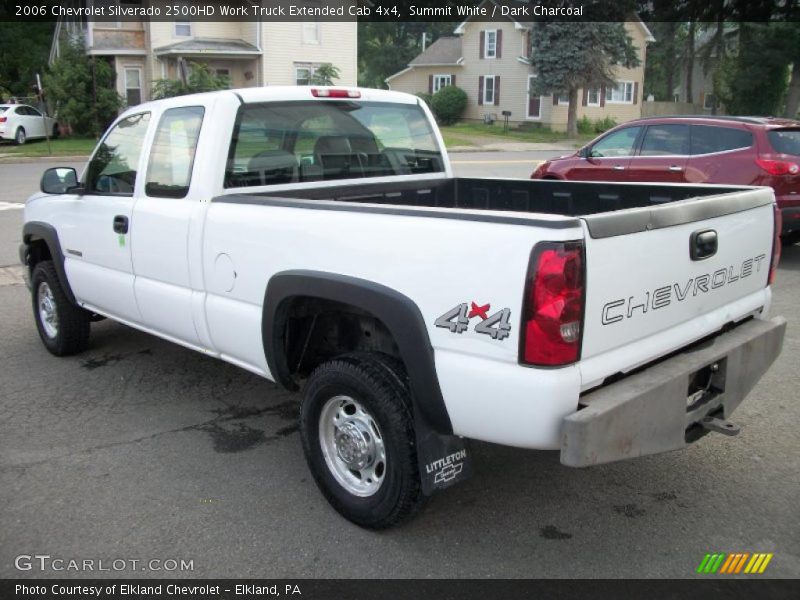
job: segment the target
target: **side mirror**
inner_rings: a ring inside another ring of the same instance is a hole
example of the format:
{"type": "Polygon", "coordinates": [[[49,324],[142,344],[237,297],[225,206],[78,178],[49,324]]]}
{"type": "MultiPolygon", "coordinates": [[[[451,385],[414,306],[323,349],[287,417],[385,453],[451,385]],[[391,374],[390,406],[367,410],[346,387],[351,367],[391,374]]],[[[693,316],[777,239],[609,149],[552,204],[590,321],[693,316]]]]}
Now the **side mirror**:
{"type": "Polygon", "coordinates": [[[41,191],[48,194],[63,194],[80,190],[76,169],[69,167],[48,168],[44,173],[41,180],[40,187],[41,191]]]}

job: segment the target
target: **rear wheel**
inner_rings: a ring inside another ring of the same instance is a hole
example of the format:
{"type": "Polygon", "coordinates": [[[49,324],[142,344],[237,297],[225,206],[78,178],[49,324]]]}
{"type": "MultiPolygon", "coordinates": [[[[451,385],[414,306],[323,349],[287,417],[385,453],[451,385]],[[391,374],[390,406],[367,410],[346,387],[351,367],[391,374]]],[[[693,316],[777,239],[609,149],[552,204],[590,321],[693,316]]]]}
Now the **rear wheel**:
{"type": "Polygon", "coordinates": [[[56,356],[64,356],[81,352],[88,347],[90,328],[90,313],[76,306],[69,301],[62,287],[52,261],[42,261],[35,266],[31,278],[33,312],[39,335],[47,349],[56,356]]]}
{"type": "Polygon", "coordinates": [[[319,365],[308,380],[301,409],[301,432],[306,459],[318,486],[331,505],[347,519],[361,526],[376,529],[389,527],[413,515],[424,502],[417,463],[414,428],[409,391],[405,383],[405,375],[391,358],[375,353],[352,353],[319,365]]]}
{"type": "Polygon", "coordinates": [[[60,135],[60,129],[57,123],[53,125],[53,129],[51,137],[54,139],[58,139],[60,135]]]}
{"type": "Polygon", "coordinates": [[[24,145],[26,141],[27,137],[24,128],[19,127],[15,134],[15,143],[18,145],[24,145]]]}

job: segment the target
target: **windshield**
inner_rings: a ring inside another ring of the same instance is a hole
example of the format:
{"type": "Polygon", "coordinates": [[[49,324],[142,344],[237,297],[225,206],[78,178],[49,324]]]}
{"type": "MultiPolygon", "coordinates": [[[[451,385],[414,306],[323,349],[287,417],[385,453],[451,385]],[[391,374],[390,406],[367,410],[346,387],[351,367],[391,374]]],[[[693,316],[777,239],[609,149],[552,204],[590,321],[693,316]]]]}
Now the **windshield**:
{"type": "Polygon", "coordinates": [[[768,131],[767,136],[770,144],[776,152],[791,155],[800,156],[800,127],[793,129],[777,129],[768,131]]]}
{"type": "Polygon", "coordinates": [[[229,152],[224,185],[229,188],[339,179],[360,178],[440,172],[444,169],[443,160],[427,117],[418,105],[343,100],[284,102],[244,105],[240,109],[229,152]]]}

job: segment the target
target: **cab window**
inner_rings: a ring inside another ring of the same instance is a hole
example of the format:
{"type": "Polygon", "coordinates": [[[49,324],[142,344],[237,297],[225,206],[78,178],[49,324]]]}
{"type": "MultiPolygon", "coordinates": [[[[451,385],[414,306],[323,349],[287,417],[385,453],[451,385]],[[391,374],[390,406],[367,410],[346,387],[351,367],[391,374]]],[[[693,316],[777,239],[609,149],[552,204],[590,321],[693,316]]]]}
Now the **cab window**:
{"type": "Polygon", "coordinates": [[[86,192],[90,194],[111,195],[133,195],[141,153],[150,118],[150,113],[141,113],[127,117],[116,124],[99,145],[87,169],[86,182],[86,192]]]}

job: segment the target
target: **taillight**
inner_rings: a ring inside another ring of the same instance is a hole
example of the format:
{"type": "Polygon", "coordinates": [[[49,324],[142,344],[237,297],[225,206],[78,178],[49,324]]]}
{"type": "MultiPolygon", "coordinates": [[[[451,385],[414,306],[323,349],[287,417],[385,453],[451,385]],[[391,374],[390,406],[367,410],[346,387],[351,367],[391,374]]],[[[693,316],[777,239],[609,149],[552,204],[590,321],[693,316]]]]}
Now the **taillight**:
{"type": "Polygon", "coordinates": [[[311,92],[314,97],[333,98],[360,98],[361,94],[358,90],[337,89],[319,88],[312,88],[311,92]]]}
{"type": "Polygon", "coordinates": [[[0,123],[4,123],[8,120],[7,119],[6,117],[0,117],[0,123]]]}
{"type": "Polygon", "coordinates": [[[584,246],[582,241],[566,242],[541,242],[533,248],[523,304],[523,330],[520,342],[520,363],[541,366],[562,366],[579,360],[585,297],[584,289],[585,273],[584,246]]]}
{"type": "Polygon", "coordinates": [[[773,250],[768,281],[768,285],[772,285],[776,277],[776,273],[781,254],[781,240],[780,238],[782,230],[782,213],[777,204],[774,207],[774,228],[773,250]]]}
{"type": "Polygon", "coordinates": [[[795,163],[788,161],[775,160],[769,159],[757,158],[755,161],[758,166],[769,174],[774,176],[789,175],[794,175],[800,173],[800,167],[795,163]]]}

